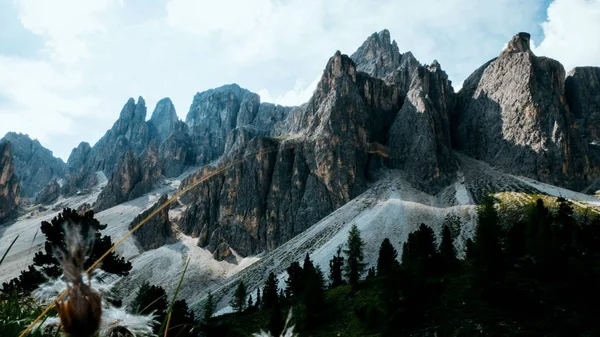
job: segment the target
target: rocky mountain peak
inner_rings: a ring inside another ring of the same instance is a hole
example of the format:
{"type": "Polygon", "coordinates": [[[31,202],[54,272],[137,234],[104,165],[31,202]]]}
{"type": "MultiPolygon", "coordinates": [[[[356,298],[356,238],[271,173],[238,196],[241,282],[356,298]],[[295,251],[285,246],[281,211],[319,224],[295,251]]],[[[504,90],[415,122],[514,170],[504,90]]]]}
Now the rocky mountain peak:
{"type": "Polygon", "coordinates": [[[33,140],[26,134],[9,132],[0,141],[3,142],[9,141],[12,145],[12,154],[16,171],[18,173],[22,195],[26,197],[32,197],[49,183],[54,178],[63,177],[65,173],[66,165],[61,159],[54,157],[52,151],[42,146],[37,139],[33,140]]]}
{"type": "Polygon", "coordinates": [[[153,130],[153,135],[156,139],[158,144],[161,144],[171,133],[174,129],[176,124],[179,120],[174,106],[170,98],[162,98],[156,105],[149,122],[153,130]]]}
{"type": "Polygon", "coordinates": [[[520,33],[513,37],[506,48],[499,57],[488,62],[473,73],[465,82],[459,96],[459,103],[453,124],[454,145],[469,155],[511,173],[527,176],[547,183],[579,189],[588,184],[593,176],[586,153],[586,145],[582,143],[580,132],[574,124],[574,119],[565,96],[565,69],[558,61],[549,58],[535,56],[529,48],[530,34],[520,33]]]}
{"type": "Polygon", "coordinates": [[[76,171],[80,169],[84,165],[90,152],[92,148],[88,142],[81,142],[77,147],[72,150],[70,155],[67,161],[67,166],[69,169],[69,171],[76,171]]]}
{"type": "Polygon", "coordinates": [[[333,57],[330,58],[326,66],[320,81],[318,84],[317,91],[326,94],[330,92],[337,84],[341,83],[340,78],[349,78],[354,84],[356,81],[356,67],[353,61],[347,55],[343,55],[340,51],[336,51],[333,57]]]}
{"type": "Polygon", "coordinates": [[[520,32],[513,37],[508,44],[503,53],[521,52],[525,52],[532,53],[530,48],[530,44],[531,34],[524,32],[520,32]]]}
{"type": "Polygon", "coordinates": [[[147,111],[144,98],[140,96],[136,102],[133,98],[129,98],[123,107],[120,113],[119,121],[128,122],[134,122],[145,121],[147,111]]]}
{"type": "Polygon", "coordinates": [[[356,64],[358,70],[365,72],[375,77],[385,78],[400,66],[402,56],[395,41],[390,42],[390,33],[386,28],[382,31],[377,33],[373,33],[357,50],[351,57],[356,64]]]}

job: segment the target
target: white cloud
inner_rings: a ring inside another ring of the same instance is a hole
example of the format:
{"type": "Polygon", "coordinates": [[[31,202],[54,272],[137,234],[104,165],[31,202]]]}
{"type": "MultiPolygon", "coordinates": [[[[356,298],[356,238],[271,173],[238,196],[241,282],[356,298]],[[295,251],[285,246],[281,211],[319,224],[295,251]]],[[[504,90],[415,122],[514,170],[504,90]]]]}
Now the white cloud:
{"type": "MultiPolygon", "coordinates": [[[[195,92],[234,82],[260,94],[263,100],[283,104],[296,105],[308,100],[328,59],[337,50],[350,54],[373,32],[388,28],[402,51],[412,51],[421,62],[429,63],[436,58],[457,85],[480,65],[497,54],[502,45],[516,32],[539,29],[540,1],[505,0],[491,1],[469,0],[420,0],[378,0],[376,5],[372,2],[349,0],[312,1],[300,0],[215,1],[195,0],[166,0],[159,6],[137,7],[132,3],[115,0],[56,0],[18,0],[16,4],[22,25],[45,40],[45,48],[36,58],[22,59],[0,55],[0,135],[10,130],[30,133],[65,159],[72,147],[82,140],[94,143],[115,121],[122,106],[129,97],[145,96],[151,113],[156,101],[167,96],[172,98],[180,116],[184,117],[195,92]],[[144,13],[152,9],[158,13],[144,13]]],[[[551,25],[543,27],[587,38],[587,43],[582,42],[578,54],[597,47],[590,47],[593,35],[585,35],[594,19],[585,0],[568,0],[586,9],[579,23],[561,31],[566,21],[560,21],[564,0],[558,0],[549,13],[551,25]]],[[[548,40],[539,46],[554,51],[563,45],[548,40]]],[[[138,1],[136,6],[145,6],[147,1],[138,1]]],[[[565,53],[557,59],[574,57],[565,53]]]]}
{"type": "Polygon", "coordinates": [[[312,95],[318,84],[322,76],[317,76],[310,84],[300,80],[296,81],[293,89],[282,94],[277,96],[273,96],[268,89],[264,88],[257,91],[257,94],[261,97],[261,101],[266,102],[270,102],[286,106],[291,106],[300,104],[308,101],[312,95]]]}
{"type": "Polygon", "coordinates": [[[547,20],[542,25],[545,37],[543,41],[532,50],[537,54],[550,57],[558,60],[564,65],[567,72],[576,66],[600,66],[600,20],[600,0],[556,0],[549,6],[547,20]]]}

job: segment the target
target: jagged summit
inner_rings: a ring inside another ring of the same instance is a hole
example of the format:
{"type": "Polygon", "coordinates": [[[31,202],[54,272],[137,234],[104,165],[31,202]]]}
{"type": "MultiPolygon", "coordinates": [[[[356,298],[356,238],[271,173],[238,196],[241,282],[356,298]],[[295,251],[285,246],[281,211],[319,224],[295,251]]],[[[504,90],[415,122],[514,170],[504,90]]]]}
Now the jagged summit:
{"type": "Polygon", "coordinates": [[[524,32],[520,32],[513,37],[508,44],[504,51],[509,53],[512,52],[525,52],[532,53],[530,48],[530,44],[531,34],[524,32]]]}
{"type": "Polygon", "coordinates": [[[159,145],[169,136],[176,126],[179,121],[175,108],[170,98],[166,97],[158,101],[150,119],[149,122],[152,128],[152,132],[159,145]]]}
{"type": "Polygon", "coordinates": [[[12,145],[12,155],[14,158],[14,164],[21,187],[21,195],[27,197],[33,197],[53,179],[63,177],[65,173],[66,165],[62,159],[54,157],[52,151],[46,148],[36,139],[31,139],[27,134],[8,132],[0,141],[0,143],[9,141],[12,145]]]}

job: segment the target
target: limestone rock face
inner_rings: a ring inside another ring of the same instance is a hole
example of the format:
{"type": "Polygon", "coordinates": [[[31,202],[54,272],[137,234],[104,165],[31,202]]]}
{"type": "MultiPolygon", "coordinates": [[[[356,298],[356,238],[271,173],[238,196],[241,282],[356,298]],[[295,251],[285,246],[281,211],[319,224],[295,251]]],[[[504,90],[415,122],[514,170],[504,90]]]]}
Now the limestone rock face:
{"type": "Polygon", "coordinates": [[[68,196],[75,194],[81,189],[91,187],[97,184],[97,177],[94,170],[87,165],[92,149],[88,142],[82,142],[77,147],[72,150],[67,162],[67,175],[61,189],[61,194],[68,196]]]}
{"type": "Polygon", "coordinates": [[[141,176],[137,160],[132,151],[126,152],[113,175],[98,197],[98,198],[93,208],[96,213],[101,211],[129,200],[129,194],[140,180],[141,176]]]}
{"type": "Polygon", "coordinates": [[[52,180],[37,196],[35,201],[39,204],[48,205],[54,203],[58,199],[60,195],[61,187],[57,181],[58,180],[52,180]]]}
{"type": "Polygon", "coordinates": [[[452,154],[450,116],[455,106],[455,94],[447,76],[435,60],[431,66],[417,68],[412,78],[411,87],[404,100],[402,107],[397,115],[389,132],[388,141],[389,154],[392,167],[402,169],[407,173],[408,179],[412,181],[422,189],[434,193],[446,186],[454,179],[457,168],[456,162],[452,154]]]}
{"type": "MultiPolygon", "coordinates": [[[[311,100],[301,108],[289,109],[287,122],[280,124],[281,136],[274,138],[264,137],[256,126],[245,128],[239,127],[226,138],[227,151],[222,165],[244,159],[232,166],[225,168],[223,172],[200,184],[181,200],[188,205],[179,225],[183,232],[200,238],[199,245],[210,249],[218,257],[223,259],[228,247],[243,255],[247,255],[274,248],[301,232],[364,190],[369,164],[373,156],[367,152],[372,142],[385,142],[385,136],[400,107],[400,99],[397,89],[381,80],[356,71],[356,66],[349,57],[337,52],[329,61],[311,100]]],[[[196,180],[215,171],[218,167],[206,166],[184,181],[180,188],[184,188],[196,180]]]]}
{"type": "Polygon", "coordinates": [[[470,76],[465,82],[459,95],[454,124],[454,144],[456,148],[473,157],[484,161],[507,172],[526,176],[548,183],[578,189],[584,184],[589,166],[578,130],[572,126],[574,121],[565,97],[565,71],[560,63],[548,58],[535,56],[529,48],[529,33],[519,33],[511,41],[499,57],[487,63],[470,76]]]}
{"type": "Polygon", "coordinates": [[[403,100],[410,88],[413,74],[420,65],[411,52],[401,53],[395,40],[390,43],[390,34],[387,29],[377,33],[372,34],[355,53],[352,54],[351,59],[355,62],[357,70],[369,74],[370,76],[382,79],[389,83],[395,84],[403,100]]]}
{"type": "Polygon", "coordinates": [[[582,135],[589,143],[600,142],[600,67],[576,67],[568,73],[566,80],[566,97],[573,116],[582,135]]]}
{"type": "Polygon", "coordinates": [[[576,67],[568,73],[565,83],[565,90],[566,98],[575,121],[574,126],[579,132],[581,137],[582,147],[587,148],[587,157],[590,163],[588,172],[584,172],[586,180],[592,180],[591,184],[582,190],[586,193],[593,193],[600,189],[600,90],[600,67],[576,67]]]}
{"type": "Polygon", "coordinates": [[[12,154],[12,144],[9,142],[0,143],[0,225],[14,219],[18,216],[18,211],[20,191],[20,187],[18,178],[16,175],[13,157],[12,154]]]}
{"type": "MultiPolygon", "coordinates": [[[[241,114],[252,114],[255,107],[252,98],[254,94],[233,84],[196,94],[186,118],[186,124],[188,125],[190,134],[194,148],[197,149],[195,162],[199,165],[208,163],[216,159],[223,153],[228,132],[235,128],[241,108],[247,111],[241,114]]],[[[252,118],[249,116],[241,119],[247,119],[252,118]]],[[[255,108],[258,109],[258,103],[255,108]]]]}
{"type": "Polygon", "coordinates": [[[21,186],[21,192],[22,196],[32,198],[48,184],[52,179],[64,177],[66,165],[61,159],[54,157],[51,151],[43,147],[37,140],[33,140],[27,135],[19,133],[8,132],[0,142],[11,142],[13,161],[21,186]]]}
{"type": "MultiPolygon", "coordinates": [[[[175,243],[175,235],[172,228],[172,224],[169,219],[169,206],[167,206],[137,230],[133,233],[139,245],[145,250],[155,249],[167,244],[175,243]]],[[[138,224],[149,215],[168,200],[168,195],[163,195],[153,206],[136,217],[128,227],[131,229],[138,224]]]]}
{"type": "Polygon", "coordinates": [[[266,103],[261,103],[258,95],[240,87],[236,84],[231,84],[196,94],[186,118],[186,122],[195,152],[195,165],[201,165],[206,164],[219,158],[225,151],[228,134],[233,130],[239,127],[252,128],[256,130],[258,134],[276,136],[281,128],[275,128],[276,124],[284,121],[292,108],[266,103]]]}
{"type": "Polygon", "coordinates": [[[92,149],[89,143],[85,142],[81,142],[77,147],[72,150],[70,155],[67,161],[67,168],[70,173],[79,171],[83,167],[87,161],[92,149]]]}
{"type": "Polygon", "coordinates": [[[149,122],[152,138],[155,139],[157,144],[159,145],[170,136],[179,121],[175,108],[172,102],[169,98],[163,98],[158,102],[149,122]]]}
{"type": "Polygon", "coordinates": [[[103,171],[109,177],[117,167],[122,157],[127,151],[131,151],[136,155],[141,154],[149,143],[150,137],[150,129],[145,120],[147,111],[144,99],[139,97],[137,103],[131,97],[123,108],[118,119],[110,130],[94,145],[87,161],[88,171],[103,171]]]}
{"type": "Polygon", "coordinates": [[[179,175],[188,167],[194,164],[195,158],[195,154],[194,149],[190,135],[188,133],[188,127],[184,122],[178,121],[173,125],[173,130],[169,136],[160,144],[159,151],[159,156],[162,168],[162,173],[166,178],[175,177],[179,175]]]}
{"type": "Polygon", "coordinates": [[[158,151],[154,139],[140,157],[135,156],[132,151],[128,151],[122,159],[117,168],[100,194],[94,206],[94,210],[98,212],[141,196],[151,191],[155,182],[161,177],[161,168],[158,155],[158,151]]]}

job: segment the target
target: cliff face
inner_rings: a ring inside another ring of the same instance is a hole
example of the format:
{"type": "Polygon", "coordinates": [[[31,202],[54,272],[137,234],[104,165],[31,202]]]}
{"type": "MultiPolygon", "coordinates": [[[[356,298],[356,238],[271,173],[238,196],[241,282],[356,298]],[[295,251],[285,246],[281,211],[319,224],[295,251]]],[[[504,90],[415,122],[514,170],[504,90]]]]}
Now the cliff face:
{"type": "Polygon", "coordinates": [[[14,162],[12,154],[12,144],[8,142],[0,143],[0,225],[16,218],[18,214],[20,187],[17,175],[16,177],[14,162]]]}
{"type": "Polygon", "coordinates": [[[403,169],[407,173],[408,179],[423,190],[434,193],[447,186],[456,177],[457,163],[452,153],[451,140],[450,113],[455,107],[455,94],[446,74],[442,70],[438,62],[434,62],[430,67],[421,66],[416,69],[411,81],[411,86],[400,110],[390,130],[388,144],[392,167],[403,169]]]}
{"type": "Polygon", "coordinates": [[[54,203],[60,196],[61,188],[59,184],[56,180],[52,180],[42,191],[40,191],[36,198],[36,203],[48,205],[54,203]]]}
{"type": "Polygon", "coordinates": [[[93,171],[103,171],[109,177],[115,170],[120,160],[127,151],[131,151],[138,156],[146,147],[150,139],[150,129],[145,120],[147,111],[144,99],[139,97],[137,103],[131,97],[123,108],[118,119],[113,126],[93,147],[85,164],[93,171]]]}
{"type": "Polygon", "coordinates": [[[193,146],[196,150],[194,161],[196,165],[203,165],[215,160],[225,153],[228,134],[235,129],[245,127],[253,130],[256,134],[269,135],[274,135],[273,129],[276,124],[286,119],[291,108],[267,103],[261,103],[258,95],[240,87],[236,84],[231,84],[196,94],[186,118],[186,122],[193,146]]]}
{"type": "MultiPolygon", "coordinates": [[[[277,138],[268,138],[254,135],[252,129],[239,129],[231,135],[230,148],[236,150],[227,154],[225,163],[241,158],[245,160],[198,186],[183,201],[189,204],[179,225],[185,233],[200,236],[199,244],[215,252],[226,250],[223,243],[243,255],[250,254],[273,248],[288,240],[351,199],[363,190],[368,173],[369,161],[373,158],[367,151],[372,142],[381,140],[400,107],[398,91],[382,81],[356,71],[356,67],[349,57],[338,52],[329,61],[313,96],[307,104],[295,111],[282,128],[289,131],[277,138]]],[[[182,183],[182,188],[216,168],[206,167],[182,183]]]]}
{"type": "MultiPolygon", "coordinates": [[[[169,219],[169,207],[166,207],[152,218],[143,226],[133,233],[139,245],[145,250],[156,249],[166,244],[175,243],[175,235],[172,229],[172,224],[169,219]]],[[[134,227],[168,200],[167,195],[163,195],[153,206],[136,217],[129,226],[130,229],[134,227]]]]}
{"type": "Polygon", "coordinates": [[[575,122],[573,127],[578,130],[581,137],[582,147],[587,147],[587,156],[589,160],[589,170],[584,173],[587,181],[592,180],[591,184],[586,187],[583,191],[587,193],[593,193],[600,189],[600,93],[600,67],[576,67],[568,73],[565,83],[565,95],[575,122]]]}
{"type": "Polygon", "coordinates": [[[454,138],[456,148],[475,158],[485,161],[505,171],[530,177],[548,183],[579,189],[587,183],[589,167],[585,144],[582,144],[579,132],[574,126],[574,119],[565,97],[565,71],[560,63],[548,58],[534,56],[529,47],[529,33],[519,33],[511,41],[499,57],[484,65],[468,78],[459,94],[454,124],[454,138]]]}
{"type": "Polygon", "coordinates": [[[396,85],[403,101],[411,86],[413,75],[415,71],[420,65],[410,51],[403,54],[399,52],[399,48],[395,40],[390,42],[390,33],[387,29],[377,33],[372,34],[357,50],[351,57],[356,64],[358,71],[364,72],[373,77],[379,78],[384,80],[388,83],[396,85]]]}
{"type": "Polygon", "coordinates": [[[37,140],[33,140],[27,135],[8,132],[0,142],[10,142],[12,145],[12,153],[15,169],[19,178],[22,196],[32,198],[48,184],[51,180],[64,177],[66,166],[61,159],[54,157],[51,151],[45,148],[37,140]]]}
{"type": "Polygon", "coordinates": [[[98,212],[117,205],[121,203],[141,196],[151,191],[155,182],[161,177],[161,169],[156,144],[153,140],[143,153],[138,158],[132,151],[128,151],[119,163],[118,167],[109,180],[106,186],[99,195],[93,209],[98,212]]]}

